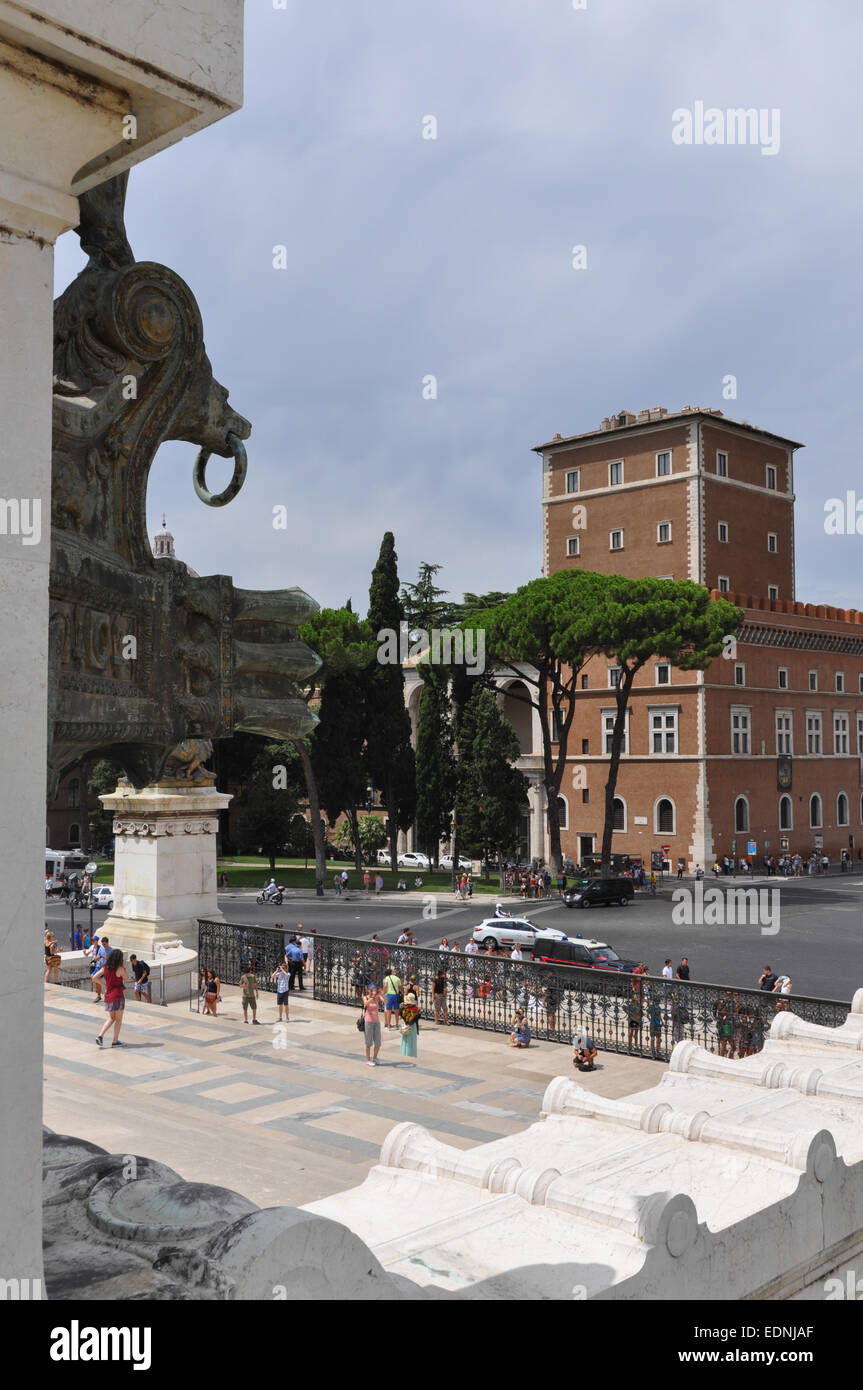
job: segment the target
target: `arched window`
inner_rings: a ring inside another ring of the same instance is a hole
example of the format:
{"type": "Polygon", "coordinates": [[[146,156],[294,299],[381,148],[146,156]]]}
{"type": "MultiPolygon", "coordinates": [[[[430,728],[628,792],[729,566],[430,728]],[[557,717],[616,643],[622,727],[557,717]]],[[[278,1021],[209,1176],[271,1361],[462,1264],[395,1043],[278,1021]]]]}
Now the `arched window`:
{"type": "Polygon", "coordinates": [[[734,812],[734,817],[735,831],[740,832],[748,832],[749,828],[749,808],[747,799],[743,796],[739,796],[735,801],[734,812]]]}
{"type": "Polygon", "coordinates": [[[849,812],[848,799],[845,793],[841,791],[837,798],[837,826],[847,826],[849,823],[849,812]]]}
{"type": "Polygon", "coordinates": [[[626,831],[626,805],[624,799],[615,796],[613,806],[613,831],[626,831]]]}
{"type": "Polygon", "coordinates": [[[76,845],[80,843],[80,828],[77,823],[73,823],[68,830],[68,843],[71,845],[76,845]]]}
{"type": "Polygon", "coordinates": [[[568,802],[564,796],[559,795],[558,800],[559,820],[561,829],[568,829],[568,802]]]}
{"type": "Polygon", "coordinates": [[[793,829],[793,811],[792,802],[790,796],[784,795],[780,798],[779,809],[779,826],[780,830],[789,830],[793,829]]]}
{"type": "Polygon", "coordinates": [[[676,814],[674,803],[668,797],[662,797],[655,803],[654,814],[654,828],[656,833],[665,834],[674,834],[676,829],[676,814]]]}
{"type": "Polygon", "coordinates": [[[820,828],[822,825],[822,808],[821,797],[817,794],[813,794],[810,799],[809,808],[811,828],[820,828]]]}

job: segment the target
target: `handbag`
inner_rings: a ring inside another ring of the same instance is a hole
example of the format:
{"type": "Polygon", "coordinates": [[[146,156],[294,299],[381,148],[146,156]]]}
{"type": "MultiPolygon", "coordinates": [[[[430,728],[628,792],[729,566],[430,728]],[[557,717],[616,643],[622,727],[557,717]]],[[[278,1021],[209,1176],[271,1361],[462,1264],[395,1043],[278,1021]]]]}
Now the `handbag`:
{"type": "Polygon", "coordinates": [[[357,1031],[364,1034],[365,1027],[364,1008],[360,1014],[356,1022],[357,1031]]]}

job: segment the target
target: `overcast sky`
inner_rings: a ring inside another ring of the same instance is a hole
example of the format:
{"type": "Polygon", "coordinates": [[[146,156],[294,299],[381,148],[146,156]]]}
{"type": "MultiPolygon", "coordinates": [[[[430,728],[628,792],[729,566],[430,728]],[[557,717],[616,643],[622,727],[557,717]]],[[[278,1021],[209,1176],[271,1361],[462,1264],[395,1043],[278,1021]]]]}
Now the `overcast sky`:
{"type": "MultiPolygon", "coordinates": [[[[587,0],[586,10],[562,0],[292,0],[276,11],[271,0],[246,0],[244,109],[132,172],[126,222],[136,258],[165,262],[187,279],[202,309],[208,353],[233,406],[252,421],[248,480],[238,499],[221,511],[203,508],[192,490],[193,445],[164,445],[149,476],[150,535],[165,509],[180,555],[200,573],[229,573],[244,588],[299,584],[323,604],[366,606],[369,577],[385,529],[395,531],[402,579],[412,579],[421,560],[443,564],[440,582],[454,593],[513,588],[541,572],[540,471],[533,444],[597,427],[607,413],[655,406],[709,405],[807,444],[796,457],[797,597],[863,607],[863,536],[826,536],[824,500],[862,487],[860,414],[861,111],[859,73],[863,18],[860,0],[587,0]],[[672,143],[672,111],[706,106],[779,109],[779,149],[672,143]],[[273,530],[273,506],[289,506],[293,530],[273,530]],[[737,376],[738,400],[721,398],[725,375],[737,376]],[[271,267],[276,244],[287,246],[288,269],[271,267]],[[575,244],[587,247],[587,269],[571,268],[575,244]],[[423,400],[422,382],[434,374],[438,399],[423,400]],[[437,140],[422,138],[427,115],[437,120],[437,140]]],[[[58,293],[83,264],[73,233],[57,244],[58,293]]],[[[211,464],[210,486],[228,474],[211,464]]]]}

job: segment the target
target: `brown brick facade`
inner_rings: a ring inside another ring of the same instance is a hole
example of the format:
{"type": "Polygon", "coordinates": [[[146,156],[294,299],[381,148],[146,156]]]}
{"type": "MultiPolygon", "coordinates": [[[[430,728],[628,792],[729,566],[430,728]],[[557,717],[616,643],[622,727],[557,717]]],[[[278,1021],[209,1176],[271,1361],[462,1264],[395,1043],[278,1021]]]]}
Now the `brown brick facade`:
{"type": "MultiPolygon", "coordinates": [[[[833,858],[863,846],[863,614],[794,602],[793,453],[799,445],[712,412],[687,409],[671,416],[657,411],[611,418],[597,432],[542,444],[547,574],[566,568],[695,579],[715,591],[726,576],[731,600],[747,612],[737,646],[702,674],[671,671],[663,682],[654,662],[639,676],[630,703],[628,741],[617,784],[626,827],[614,833],[613,849],[649,859],[650,851],[667,845],[669,858],[708,868],[715,856],[746,854],[749,841],[755,841],[755,858],[789,849],[806,853],[821,848],[833,858]],[[623,530],[623,548],[611,550],[610,531],[623,530]],[[579,556],[567,555],[567,538],[579,535],[579,556]],[[657,470],[657,455],[670,453],[670,473],[657,470]],[[662,544],[656,528],[670,521],[670,540],[662,544]],[[660,822],[658,807],[665,800],[671,819],[660,822]]],[[[607,776],[602,713],[615,707],[606,661],[586,665],[587,687],[580,692],[562,791],[568,805],[564,852],[580,859],[588,835],[600,847],[607,776]]]]}

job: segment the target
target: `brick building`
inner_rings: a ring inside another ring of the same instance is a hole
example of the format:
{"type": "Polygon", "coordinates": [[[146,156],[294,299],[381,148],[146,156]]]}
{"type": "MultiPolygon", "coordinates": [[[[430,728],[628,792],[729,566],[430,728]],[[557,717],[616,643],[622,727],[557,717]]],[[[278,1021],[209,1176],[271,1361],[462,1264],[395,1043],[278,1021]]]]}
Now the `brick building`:
{"type": "MultiPolygon", "coordinates": [[[[687,407],[673,414],[659,408],[605,419],[598,430],[565,438],[559,435],[537,448],[543,465],[544,574],[575,567],[635,577],[645,575],[697,581],[746,610],[737,645],[703,672],[683,672],[657,660],[641,673],[633,690],[617,790],[619,802],[613,850],[643,856],[666,847],[666,858],[708,868],[716,857],[823,851],[834,858],[863,844],[863,613],[795,601],[793,461],[797,443],[710,410],[687,407]]],[[[563,850],[577,860],[601,846],[615,672],[612,661],[594,659],[584,667],[563,788],[566,820],[563,850]]]]}

